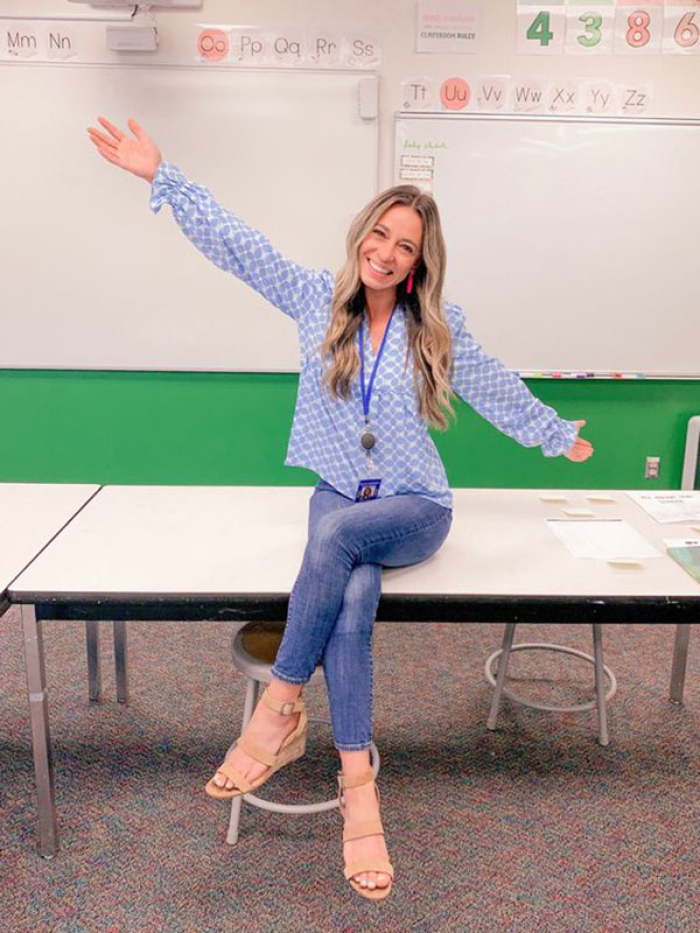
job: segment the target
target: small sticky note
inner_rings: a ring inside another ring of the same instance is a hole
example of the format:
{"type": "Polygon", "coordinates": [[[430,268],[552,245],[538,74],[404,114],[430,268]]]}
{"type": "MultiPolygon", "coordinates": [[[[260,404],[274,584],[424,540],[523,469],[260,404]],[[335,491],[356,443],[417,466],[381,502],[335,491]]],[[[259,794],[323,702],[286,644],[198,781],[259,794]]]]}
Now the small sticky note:
{"type": "Polygon", "coordinates": [[[612,496],[604,494],[589,494],[584,497],[588,500],[593,503],[614,503],[616,500],[612,496]]]}
{"type": "Polygon", "coordinates": [[[592,510],[583,508],[573,508],[571,509],[564,509],[563,511],[567,516],[572,517],[594,517],[594,513],[592,510]]]}
{"type": "Polygon", "coordinates": [[[545,502],[562,503],[566,503],[570,500],[565,495],[547,494],[543,494],[539,496],[540,501],[545,502]]]}
{"type": "Polygon", "coordinates": [[[643,566],[639,560],[633,559],[620,558],[618,559],[610,559],[606,562],[615,567],[619,567],[625,569],[634,569],[643,566]]]}

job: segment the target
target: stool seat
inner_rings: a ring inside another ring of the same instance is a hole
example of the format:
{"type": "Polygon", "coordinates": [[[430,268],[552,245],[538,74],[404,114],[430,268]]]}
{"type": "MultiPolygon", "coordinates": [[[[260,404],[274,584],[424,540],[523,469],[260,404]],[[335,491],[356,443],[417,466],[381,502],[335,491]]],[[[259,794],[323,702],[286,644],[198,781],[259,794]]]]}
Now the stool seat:
{"type": "MultiPolygon", "coordinates": [[[[247,677],[253,679],[259,683],[269,683],[274,679],[271,671],[284,633],[285,621],[253,621],[245,624],[234,636],[232,649],[234,666],[247,677]]],[[[322,665],[318,662],[308,684],[313,685],[325,683],[322,665]]]]}
{"type": "MultiPolygon", "coordinates": [[[[245,631],[241,630],[240,644],[244,660],[246,656],[270,665],[274,663],[280,642],[280,636],[276,626],[282,623],[276,623],[273,629],[273,622],[267,625],[260,623],[253,623],[245,627],[245,631]]],[[[237,646],[234,641],[234,652],[237,646]]]]}
{"type": "MultiPolygon", "coordinates": [[[[247,679],[241,734],[250,720],[258,700],[259,684],[273,681],[272,669],[284,633],[285,625],[284,621],[255,621],[244,624],[234,635],[232,649],[233,664],[247,679]]],[[[286,804],[269,801],[250,793],[234,797],[231,802],[231,814],[227,839],[229,845],[237,844],[241,809],[243,801],[258,808],[278,812],[300,814],[314,813],[338,808],[338,799],[334,792],[333,799],[311,804],[286,804]]],[[[319,660],[307,685],[315,685],[325,683],[323,668],[319,660]]],[[[375,779],[379,771],[379,754],[373,741],[369,749],[375,779]]],[[[331,725],[330,719],[325,717],[308,716],[309,723],[331,725]]]]}

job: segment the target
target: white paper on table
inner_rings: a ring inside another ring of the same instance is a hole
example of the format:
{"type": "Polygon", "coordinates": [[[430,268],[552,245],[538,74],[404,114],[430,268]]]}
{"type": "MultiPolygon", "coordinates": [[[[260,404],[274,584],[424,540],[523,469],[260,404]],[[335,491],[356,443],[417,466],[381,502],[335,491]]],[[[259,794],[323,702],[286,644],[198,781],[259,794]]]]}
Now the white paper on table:
{"type": "Polygon", "coordinates": [[[565,545],[573,556],[580,559],[627,560],[664,556],[622,519],[598,520],[572,520],[546,519],[547,524],[553,532],[565,545]]]}
{"type": "Polygon", "coordinates": [[[700,547],[700,538],[686,538],[684,539],[664,539],[664,543],[667,548],[696,547],[700,547]]]}
{"type": "Polygon", "coordinates": [[[664,491],[662,492],[628,492],[627,495],[640,505],[650,516],[660,523],[681,522],[694,522],[700,520],[700,492],[688,491],[664,491]]]}

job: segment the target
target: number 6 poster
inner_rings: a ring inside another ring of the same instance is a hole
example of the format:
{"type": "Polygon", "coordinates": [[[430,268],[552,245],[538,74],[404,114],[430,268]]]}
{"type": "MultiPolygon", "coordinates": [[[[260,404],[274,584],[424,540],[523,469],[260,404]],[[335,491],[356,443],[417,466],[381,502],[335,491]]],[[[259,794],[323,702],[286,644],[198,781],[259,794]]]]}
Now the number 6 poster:
{"type": "Polygon", "coordinates": [[[700,0],[695,0],[694,4],[688,0],[667,0],[665,7],[664,33],[663,48],[664,52],[680,54],[700,54],[700,0]]]}

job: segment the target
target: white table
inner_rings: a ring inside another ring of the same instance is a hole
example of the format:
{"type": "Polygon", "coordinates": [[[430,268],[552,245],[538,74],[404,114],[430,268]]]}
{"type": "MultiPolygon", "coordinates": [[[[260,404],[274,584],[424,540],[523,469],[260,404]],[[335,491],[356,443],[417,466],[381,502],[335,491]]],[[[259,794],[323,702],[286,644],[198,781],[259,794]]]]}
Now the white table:
{"type": "MultiPolygon", "coordinates": [[[[9,606],[7,590],[11,583],[76,514],[99,490],[99,485],[86,484],[0,483],[0,516],[4,531],[0,539],[0,617],[9,606]]],[[[96,626],[88,626],[88,661],[90,694],[94,696],[99,694],[99,655],[96,626]]]]}
{"type": "MultiPolygon", "coordinates": [[[[69,484],[0,483],[0,518],[3,532],[0,536],[0,617],[10,605],[7,591],[13,581],[71,520],[99,490],[99,485],[69,484]]],[[[34,758],[38,793],[53,793],[53,785],[48,728],[48,697],[45,687],[43,652],[40,627],[36,627],[24,645],[27,664],[29,704],[34,748],[34,758]]]]}
{"type": "MultiPolygon", "coordinates": [[[[26,643],[40,643],[42,619],[99,620],[239,620],[284,618],[289,593],[300,565],[306,534],[309,487],[136,487],[104,487],[72,523],[12,585],[9,598],[21,605],[26,643]]],[[[600,561],[575,560],[545,524],[545,517],[562,517],[562,505],[540,501],[538,490],[456,490],[454,527],[439,553],[419,566],[385,571],[378,618],[399,621],[526,621],[539,623],[567,618],[579,622],[673,622],[677,624],[671,695],[682,700],[690,623],[700,618],[700,585],[666,556],[645,560],[638,569],[622,569],[600,561]]],[[[589,505],[581,492],[570,492],[569,506],[590,508],[600,517],[622,517],[663,551],[662,538],[689,536],[687,525],[658,525],[623,493],[615,491],[613,504],[589,505]]],[[[57,851],[57,832],[51,769],[37,773],[41,854],[49,856],[57,851]]],[[[27,653],[30,692],[46,697],[42,657],[27,653]]],[[[45,724],[32,722],[36,749],[44,737],[42,756],[48,760],[48,706],[44,703],[45,724]]]]}
{"type": "Polygon", "coordinates": [[[100,488],[96,485],[43,484],[23,483],[0,483],[0,517],[3,533],[0,537],[0,615],[8,606],[6,591],[10,584],[46,545],[100,488]]]}

